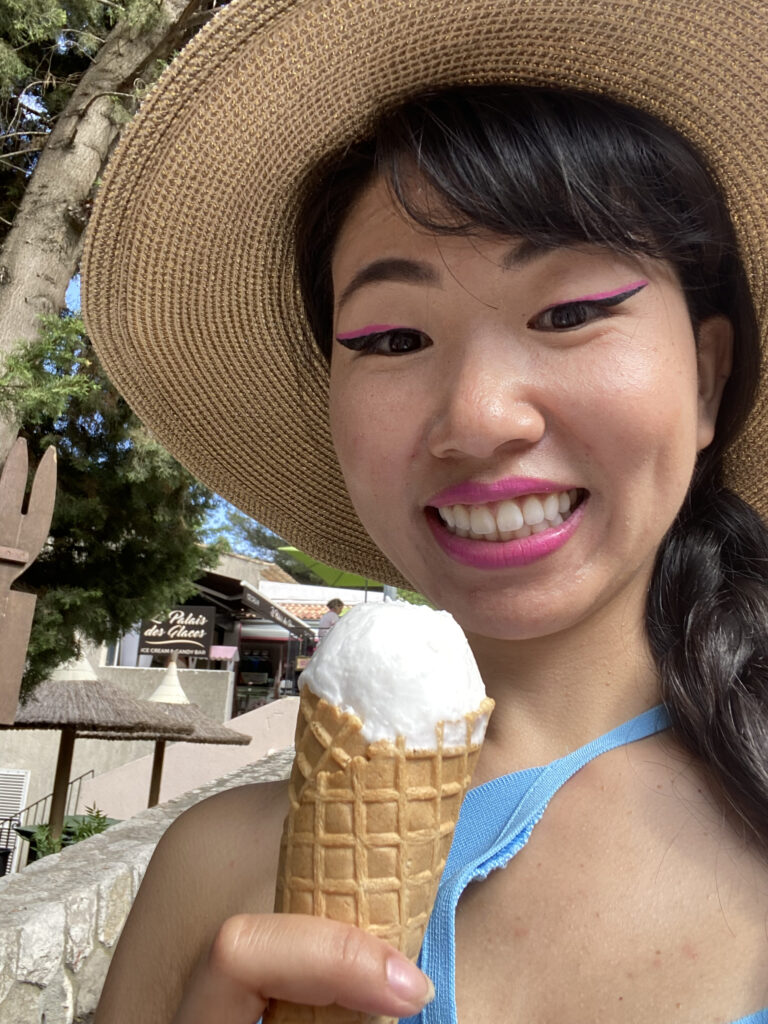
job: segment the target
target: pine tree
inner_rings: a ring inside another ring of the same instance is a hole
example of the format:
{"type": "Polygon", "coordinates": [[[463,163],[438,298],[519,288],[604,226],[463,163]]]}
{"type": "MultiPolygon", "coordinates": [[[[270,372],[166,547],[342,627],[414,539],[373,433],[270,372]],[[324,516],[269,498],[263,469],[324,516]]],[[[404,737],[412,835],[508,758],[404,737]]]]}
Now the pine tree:
{"type": "Polygon", "coordinates": [[[219,498],[217,502],[217,514],[218,524],[215,531],[217,536],[224,538],[237,553],[275,562],[299,583],[311,585],[325,585],[323,580],[304,564],[287,552],[278,549],[288,546],[288,542],[230,504],[219,498]]]}
{"type": "Polygon", "coordinates": [[[53,668],[76,654],[80,637],[97,643],[114,640],[142,618],[162,613],[194,592],[192,581],[215,564],[224,545],[201,546],[208,515],[214,504],[214,494],[200,484],[150,436],[104,375],[79,316],[43,317],[41,334],[35,342],[18,347],[9,357],[0,382],[0,411],[13,415],[23,425],[19,434],[27,439],[32,473],[50,444],[56,446],[59,459],[57,498],[49,542],[18,583],[38,595],[23,686],[26,691],[48,676],[53,668]]]}

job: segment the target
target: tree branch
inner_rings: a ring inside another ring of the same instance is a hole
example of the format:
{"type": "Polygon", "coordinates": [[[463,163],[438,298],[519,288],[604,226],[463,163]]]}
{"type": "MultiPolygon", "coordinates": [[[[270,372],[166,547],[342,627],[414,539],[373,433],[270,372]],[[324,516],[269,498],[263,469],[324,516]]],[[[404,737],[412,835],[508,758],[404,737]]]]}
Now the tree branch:
{"type": "Polygon", "coordinates": [[[21,131],[9,132],[2,135],[3,140],[8,138],[17,137],[42,136],[47,137],[50,133],[46,131],[37,131],[31,130],[27,131],[19,130],[21,131]]]}
{"type": "Polygon", "coordinates": [[[15,170],[20,169],[11,162],[10,158],[13,157],[25,155],[32,153],[42,152],[43,146],[38,146],[16,151],[7,155],[0,155],[0,162],[6,163],[15,170]]]}
{"type": "Polygon", "coordinates": [[[116,91],[104,91],[93,94],[87,101],[83,107],[74,112],[80,117],[83,117],[95,101],[106,96],[127,98],[135,100],[136,97],[134,93],[114,90],[116,91]]]}

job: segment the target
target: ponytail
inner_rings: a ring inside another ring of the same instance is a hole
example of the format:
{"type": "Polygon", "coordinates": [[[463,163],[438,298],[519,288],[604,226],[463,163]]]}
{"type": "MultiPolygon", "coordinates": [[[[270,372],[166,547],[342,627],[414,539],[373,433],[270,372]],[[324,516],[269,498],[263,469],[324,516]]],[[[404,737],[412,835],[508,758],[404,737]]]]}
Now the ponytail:
{"type": "Polygon", "coordinates": [[[673,731],[688,750],[708,766],[724,795],[762,847],[768,851],[768,532],[758,514],[740,498],[715,484],[711,474],[698,474],[684,506],[659,551],[649,593],[647,625],[651,648],[660,675],[663,698],[671,716],[673,731]]]}

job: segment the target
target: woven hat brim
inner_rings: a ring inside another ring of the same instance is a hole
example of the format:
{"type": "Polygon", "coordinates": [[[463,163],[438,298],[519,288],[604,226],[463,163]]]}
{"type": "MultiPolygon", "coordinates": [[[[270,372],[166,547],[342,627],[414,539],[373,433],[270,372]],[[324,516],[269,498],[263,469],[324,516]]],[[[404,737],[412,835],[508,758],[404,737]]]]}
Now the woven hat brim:
{"type": "MultiPolygon", "coordinates": [[[[368,537],[351,506],[332,447],[327,418],[328,369],[310,339],[297,282],[293,238],[297,209],[310,172],[344,145],[367,134],[380,110],[426,87],[504,82],[562,87],[608,95],[659,116],[703,152],[729,203],[763,338],[768,330],[765,254],[768,222],[765,170],[768,166],[768,25],[764,4],[750,0],[385,0],[232,0],[192,42],[166,72],[123,138],[109,166],[86,239],[83,269],[83,307],[88,329],[108,373],[144,423],[196,477],[301,549],[327,563],[386,582],[406,582],[368,537]]],[[[728,482],[763,514],[768,514],[765,389],[727,464],[728,482]]]]}

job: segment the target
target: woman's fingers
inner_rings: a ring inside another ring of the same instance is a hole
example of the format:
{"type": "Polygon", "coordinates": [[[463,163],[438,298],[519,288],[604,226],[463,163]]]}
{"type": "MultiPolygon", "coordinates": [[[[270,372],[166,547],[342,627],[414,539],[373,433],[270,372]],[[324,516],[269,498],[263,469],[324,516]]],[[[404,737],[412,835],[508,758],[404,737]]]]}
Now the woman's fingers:
{"type": "Polygon", "coordinates": [[[214,1020],[234,1024],[252,1024],[261,1016],[270,998],[312,1005],[337,1004],[371,1014],[408,1018],[419,1011],[433,996],[432,984],[425,975],[393,947],[355,927],[320,918],[298,915],[242,915],[226,920],[213,943],[208,956],[199,967],[186,992],[173,1024],[209,1024],[214,1020]]]}

